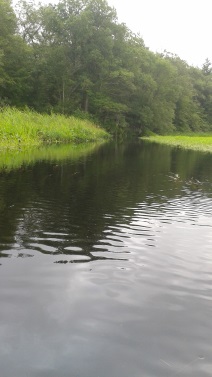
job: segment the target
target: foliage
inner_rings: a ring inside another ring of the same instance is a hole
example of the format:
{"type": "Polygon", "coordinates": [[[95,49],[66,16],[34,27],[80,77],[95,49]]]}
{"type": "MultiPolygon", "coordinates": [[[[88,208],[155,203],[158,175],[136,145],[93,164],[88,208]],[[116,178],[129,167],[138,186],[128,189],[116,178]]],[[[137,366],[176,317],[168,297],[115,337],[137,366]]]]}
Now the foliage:
{"type": "Polygon", "coordinates": [[[59,113],[69,115],[78,114],[81,118],[94,119],[116,136],[131,132],[140,135],[150,131],[160,134],[175,132],[195,132],[210,131],[212,126],[212,72],[210,60],[206,59],[202,69],[191,67],[177,56],[166,51],[162,54],[155,54],[147,49],[142,38],[129,30],[125,24],[118,23],[115,9],[109,6],[106,0],[61,0],[56,4],[39,4],[20,0],[14,12],[10,0],[0,0],[0,105],[7,104],[21,108],[28,106],[42,113],[59,113]]]}

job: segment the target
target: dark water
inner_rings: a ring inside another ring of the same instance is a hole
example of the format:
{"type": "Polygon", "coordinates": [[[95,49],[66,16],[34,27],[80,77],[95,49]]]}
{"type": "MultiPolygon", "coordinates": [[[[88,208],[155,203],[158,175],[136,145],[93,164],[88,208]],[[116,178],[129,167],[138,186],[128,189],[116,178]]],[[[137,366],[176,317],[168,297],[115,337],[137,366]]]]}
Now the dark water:
{"type": "Polygon", "coordinates": [[[170,377],[179,376],[206,377],[212,376],[212,155],[138,143],[118,146],[108,145],[76,158],[67,157],[62,161],[38,161],[0,174],[0,377],[170,377]]]}

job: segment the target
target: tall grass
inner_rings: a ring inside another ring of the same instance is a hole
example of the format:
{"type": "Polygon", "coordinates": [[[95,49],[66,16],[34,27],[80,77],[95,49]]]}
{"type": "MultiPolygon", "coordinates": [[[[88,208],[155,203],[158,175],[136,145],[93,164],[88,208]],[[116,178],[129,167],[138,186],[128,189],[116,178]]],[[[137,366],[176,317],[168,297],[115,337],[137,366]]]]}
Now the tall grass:
{"type": "Polygon", "coordinates": [[[96,126],[91,122],[87,120],[84,120],[73,117],[66,117],[62,115],[43,115],[27,109],[23,111],[8,107],[0,110],[0,148],[2,149],[6,148],[15,149],[24,147],[37,146],[45,144],[62,143],[76,143],[101,140],[107,138],[108,134],[102,129],[96,126]]]}
{"type": "Polygon", "coordinates": [[[141,139],[146,140],[153,142],[174,146],[186,149],[197,150],[201,151],[212,152],[212,134],[194,134],[191,136],[190,134],[189,136],[183,135],[160,136],[156,135],[154,136],[144,137],[141,139]]]}

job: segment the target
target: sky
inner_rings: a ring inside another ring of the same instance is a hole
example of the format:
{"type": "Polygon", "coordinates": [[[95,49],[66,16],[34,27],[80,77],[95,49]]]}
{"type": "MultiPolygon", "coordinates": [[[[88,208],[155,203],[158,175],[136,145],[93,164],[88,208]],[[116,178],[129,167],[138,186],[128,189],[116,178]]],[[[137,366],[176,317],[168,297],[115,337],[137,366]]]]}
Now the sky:
{"type": "Polygon", "coordinates": [[[155,52],[162,52],[166,50],[177,55],[191,65],[201,67],[207,57],[212,63],[212,0],[121,0],[108,0],[108,4],[115,7],[118,17],[119,22],[124,22],[134,33],[139,33],[144,40],[146,46],[151,50],[155,52]]]}

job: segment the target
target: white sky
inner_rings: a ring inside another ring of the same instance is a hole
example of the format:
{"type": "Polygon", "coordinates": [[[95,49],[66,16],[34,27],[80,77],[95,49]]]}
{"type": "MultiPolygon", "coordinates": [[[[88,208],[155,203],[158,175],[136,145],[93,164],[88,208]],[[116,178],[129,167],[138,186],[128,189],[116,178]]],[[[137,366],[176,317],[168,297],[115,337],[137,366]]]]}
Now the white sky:
{"type": "Polygon", "coordinates": [[[145,45],[153,51],[161,52],[165,50],[177,54],[181,59],[185,60],[191,65],[197,66],[201,67],[207,57],[212,63],[212,0],[129,0],[108,0],[109,6],[114,6],[117,12],[119,22],[124,22],[134,32],[139,32],[145,43],[145,45]]]}

